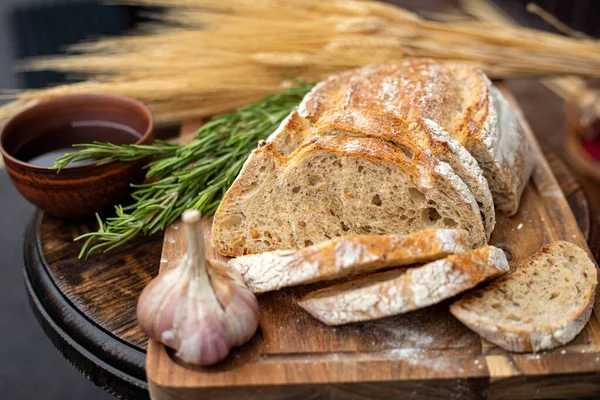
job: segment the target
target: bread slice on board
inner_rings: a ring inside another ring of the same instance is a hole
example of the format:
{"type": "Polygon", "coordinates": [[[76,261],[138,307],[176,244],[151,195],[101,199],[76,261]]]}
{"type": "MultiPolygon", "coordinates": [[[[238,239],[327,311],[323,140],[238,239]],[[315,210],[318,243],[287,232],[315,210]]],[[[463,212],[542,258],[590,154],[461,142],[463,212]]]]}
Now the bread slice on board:
{"type": "Polygon", "coordinates": [[[517,352],[526,352],[546,350],[568,343],[582,330],[591,315],[597,283],[597,269],[584,250],[571,243],[560,241],[545,246],[537,253],[522,263],[514,273],[503,277],[484,288],[468,295],[451,305],[450,310],[453,315],[471,329],[489,341],[507,350],[517,352]]]}
{"type": "Polygon", "coordinates": [[[481,246],[486,241],[485,233],[477,204],[472,194],[447,163],[440,162],[427,152],[409,158],[400,149],[381,139],[336,136],[315,138],[286,157],[279,154],[269,143],[253,151],[236,180],[226,194],[215,214],[212,230],[213,244],[221,254],[232,256],[260,253],[278,249],[293,249],[309,246],[335,237],[371,234],[406,234],[429,228],[455,228],[468,230],[470,243],[481,246]]]}
{"type": "MultiPolygon", "coordinates": [[[[431,60],[410,60],[402,63],[376,64],[335,75],[317,85],[304,99],[299,108],[299,115],[322,129],[328,129],[332,124],[346,133],[353,127],[362,125],[370,128],[361,130],[370,135],[384,135],[387,140],[402,140],[404,129],[395,130],[388,117],[395,115],[410,126],[419,126],[424,120],[434,121],[470,152],[484,172],[498,209],[509,215],[516,213],[522,192],[532,171],[533,160],[528,157],[530,152],[529,143],[511,107],[482,71],[466,65],[435,62],[431,60]]],[[[487,197],[478,193],[479,200],[485,205],[487,197]]],[[[453,155],[457,164],[461,162],[460,156],[453,155]]],[[[449,160],[442,160],[454,166],[449,160]]],[[[488,212],[484,205],[482,212],[488,212]]],[[[481,188],[477,192],[485,192],[481,188]]]]}
{"type": "MultiPolygon", "coordinates": [[[[299,108],[299,112],[294,112],[286,122],[282,124],[269,139],[282,154],[288,154],[304,143],[317,135],[339,135],[380,137],[393,143],[401,148],[410,156],[418,152],[428,150],[440,160],[449,164],[455,172],[468,186],[478,203],[482,216],[488,240],[495,225],[495,214],[493,198],[482,170],[468,151],[452,136],[433,120],[412,115],[413,106],[409,107],[414,88],[424,80],[422,73],[428,73],[428,62],[410,62],[375,65],[342,73],[331,77],[319,85],[305,97],[299,108]]],[[[441,82],[451,78],[450,70],[435,77],[434,81],[430,82],[432,93],[446,93],[441,82]]],[[[456,99],[448,98],[444,101],[457,103],[456,99]]]]}
{"type": "Polygon", "coordinates": [[[373,271],[388,267],[402,266],[431,261],[445,257],[449,255],[466,251],[470,248],[467,231],[451,229],[428,229],[406,235],[366,235],[336,238],[298,250],[280,250],[259,254],[242,256],[229,261],[229,265],[241,273],[250,289],[255,293],[262,293],[286,287],[339,278],[345,276],[373,271]]]}
{"type": "Polygon", "coordinates": [[[450,132],[477,160],[483,171],[493,195],[496,207],[500,211],[509,216],[513,215],[517,212],[521,196],[533,169],[534,159],[530,157],[531,149],[529,141],[512,108],[501,92],[489,80],[481,70],[460,64],[448,64],[454,78],[450,81],[462,91],[460,97],[464,99],[461,113],[447,113],[447,109],[441,109],[440,120],[446,121],[440,124],[450,132]]]}
{"type": "Polygon", "coordinates": [[[487,246],[464,253],[457,254],[414,268],[405,268],[379,273],[312,292],[298,301],[299,305],[317,319],[328,325],[339,325],[354,322],[372,320],[404,313],[432,305],[474,287],[482,282],[506,273],[509,269],[508,263],[502,250],[492,246],[487,246]]]}

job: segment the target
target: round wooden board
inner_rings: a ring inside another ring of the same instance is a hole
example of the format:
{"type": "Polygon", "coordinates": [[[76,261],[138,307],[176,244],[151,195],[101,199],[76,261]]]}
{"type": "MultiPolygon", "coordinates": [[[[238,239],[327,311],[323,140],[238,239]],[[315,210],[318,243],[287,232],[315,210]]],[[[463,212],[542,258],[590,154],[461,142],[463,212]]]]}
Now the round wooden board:
{"type": "Polygon", "coordinates": [[[38,211],[34,215],[26,233],[24,248],[26,285],[29,292],[32,307],[38,320],[46,333],[56,347],[80,372],[109,393],[122,398],[148,398],[145,365],[147,338],[137,325],[135,310],[138,296],[147,283],[158,273],[162,244],[162,234],[151,237],[140,237],[121,249],[105,255],[97,254],[86,260],[77,259],[81,244],[72,242],[74,238],[95,228],[95,223],[74,223],[58,219],[38,211]]]}
{"type": "MultiPolygon", "coordinates": [[[[44,329],[55,345],[73,365],[99,386],[117,396],[127,398],[148,397],[144,370],[147,339],[138,327],[135,316],[135,309],[138,296],[143,288],[158,272],[162,247],[162,235],[138,239],[117,251],[104,255],[95,255],[84,261],[77,258],[81,245],[72,241],[75,237],[96,228],[94,222],[77,224],[55,218],[39,212],[34,215],[25,238],[25,275],[34,310],[44,329]]],[[[592,252],[597,255],[600,248],[597,219],[582,189],[558,157],[550,155],[548,159],[592,252]]]]}

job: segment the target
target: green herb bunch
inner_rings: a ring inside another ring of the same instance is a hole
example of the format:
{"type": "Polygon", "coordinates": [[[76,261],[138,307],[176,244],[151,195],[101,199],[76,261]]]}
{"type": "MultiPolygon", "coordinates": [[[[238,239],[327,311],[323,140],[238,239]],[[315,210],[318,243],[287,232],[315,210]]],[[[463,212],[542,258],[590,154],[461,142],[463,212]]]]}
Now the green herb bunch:
{"type": "Polygon", "coordinates": [[[236,178],[249,154],[261,139],[265,139],[296,106],[312,86],[304,83],[265,98],[251,105],[242,107],[231,113],[217,116],[200,128],[192,142],[185,145],[177,145],[157,140],[153,145],[117,145],[97,142],[78,146],[84,149],[66,155],[57,160],[53,168],[58,170],[72,162],[98,159],[98,164],[120,161],[132,161],[150,156],[154,158],[147,166],[147,183],[134,185],[133,204],[124,207],[120,205],[115,207],[116,215],[103,221],[97,214],[98,231],[84,234],[74,240],[86,240],[78,257],[85,257],[97,250],[109,251],[125,243],[140,233],[150,235],[163,230],[189,208],[197,209],[204,215],[210,215],[215,212],[224,194],[236,178]]]}

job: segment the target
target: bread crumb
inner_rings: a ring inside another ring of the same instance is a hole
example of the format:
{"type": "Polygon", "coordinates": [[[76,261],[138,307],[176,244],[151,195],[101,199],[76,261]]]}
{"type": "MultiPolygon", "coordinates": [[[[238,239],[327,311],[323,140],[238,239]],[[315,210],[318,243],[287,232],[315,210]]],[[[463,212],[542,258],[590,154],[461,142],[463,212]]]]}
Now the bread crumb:
{"type": "Polygon", "coordinates": [[[565,350],[561,350],[561,354],[566,354],[566,351],[565,350]]]}
{"type": "Polygon", "coordinates": [[[520,223],[517,227],[518,231],[519,230],[523,228],[523,223],[520,223]]]}

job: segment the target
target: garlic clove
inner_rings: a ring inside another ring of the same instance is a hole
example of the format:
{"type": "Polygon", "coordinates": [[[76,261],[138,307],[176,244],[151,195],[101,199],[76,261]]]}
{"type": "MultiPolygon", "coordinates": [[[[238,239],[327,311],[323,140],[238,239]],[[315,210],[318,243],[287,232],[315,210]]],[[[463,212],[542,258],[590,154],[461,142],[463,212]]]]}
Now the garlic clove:
{"type": "Polygon", "coordinates": [[[165,272],[160,275],[160,279],[155,278],[149,283],[143,291],[138,301],[136,310],[138,322],[148,336],[159,341],[163,332],[172,329],[173,323],[172,318],[178,305],[179,299],[185,295],[185,281],[180,271],[174,269],[165,272]]]}
{"type": "Polygon", "coordinates": [[[258,327],[259,317],[259,307],[253,292],[249,291],[237,291],[236,298],[232,301],[230,306],[226,310],[228,317],[228,324],[229,334],[233,341],[231,346],[238,346],[243,344],[250,340],[258,327]]]}
{"type": "Polygon", "coordinates": [[[247,287],[245,281],[241,274],[235,269],[230,267],[226,262],[219,260],[209,260],[209,264],[213,267],[209,270],[209,273],[213,274],[215,273],[230,279],[237,284],[243,287],[247,287]]]}
{"type": "Polygon", "coordinates": [[[210,282],[213,288],[218,301],[221,306],[225,309],[231,304],[233,297],[235,293],[238,289],[238,285],[228,278],[210,268],[208,271],[210,282]]]}
{"type": "Polygon", "coordinates": [[[190,297],[183,297],[175,315],[173,330],[165,332],[174,339],[163,343],[168,346],[177,349],[176,357],[188,363],[196,365],[211,365],[222,360],[228,355],[231,345],[226,325],[224,312],[210,308],[190,297]]]}

